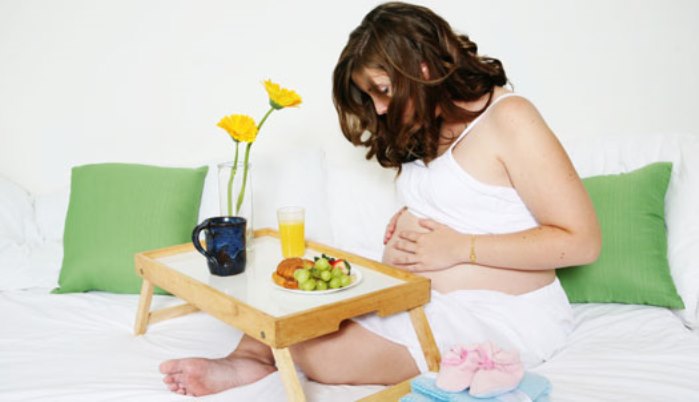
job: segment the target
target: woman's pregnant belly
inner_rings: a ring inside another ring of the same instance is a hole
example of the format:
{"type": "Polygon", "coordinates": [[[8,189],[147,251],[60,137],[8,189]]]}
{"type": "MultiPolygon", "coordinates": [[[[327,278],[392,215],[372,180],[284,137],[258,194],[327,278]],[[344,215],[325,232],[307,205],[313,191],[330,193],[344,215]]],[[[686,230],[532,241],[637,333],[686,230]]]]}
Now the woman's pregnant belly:
{"type": "MultiPolygon", "coordinates": [[[[463,263],[444,269],[431,271],[413,272],[431,279],[432,288],[441,293],[446,293],[457,290],[476,289],[482,289],[493,290],[515,295],[530,292],[551,283],[555,277],[555,272],[551,270],[536,271],[499,268],[463,263]]],[[[412,231],[424,233],[428,230],[420,226],[418,222],[419,218],[405,210],[398,218],[394,235],[385,246],[382,261],[400,269],[394,262],[396,258],[406,253],[393,247],[400,239],[398,235],[402,231],[412,231]]],[[[464,247],[471,247],[467,242],[464,247]]]]}

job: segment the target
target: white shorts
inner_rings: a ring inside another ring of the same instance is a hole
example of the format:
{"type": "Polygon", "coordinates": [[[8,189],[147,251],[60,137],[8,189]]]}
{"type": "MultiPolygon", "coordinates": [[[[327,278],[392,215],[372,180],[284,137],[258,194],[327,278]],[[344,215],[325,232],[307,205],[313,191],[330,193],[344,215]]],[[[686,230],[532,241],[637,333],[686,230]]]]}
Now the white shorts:
{"type": "MultiPolygon", "coordinates": [[[[490,341],[504,349],[519,351],[522,360],[527,369],[550,358],[564,343],[573,326],[572,310],[566,295],[557,278],[553,283],[537,290],[517,296],[489,290],[460,290],[444,294],[432,291],[431,300],[424,308],[438,348],[442,354],[455,345],[465,345],[490,341]]],[[[421,372],[428,371],[427,364],[407,311],[386,317],[378,317],[375,313],[359,317],[353,320],[369,330],[389,340],[407,347],[421,372]]]]}

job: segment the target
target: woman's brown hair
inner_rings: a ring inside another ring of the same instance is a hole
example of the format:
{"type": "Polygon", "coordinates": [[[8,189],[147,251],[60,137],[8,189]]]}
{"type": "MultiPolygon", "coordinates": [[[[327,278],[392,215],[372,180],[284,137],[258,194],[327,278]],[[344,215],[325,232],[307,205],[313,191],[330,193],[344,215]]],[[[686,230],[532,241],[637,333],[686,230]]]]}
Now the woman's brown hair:
{"type": "Polygon", "coordinates": [[[333,74],[333,99],[343,134],[353,144],[367,146],[367,160],[375,156],[382,166],[400,168],[401,164],[418,158],[428,162],[437,157],[441,121],[471,121],[483,111],[470,112],[455,105],[454,101],[474,101],[487,94],[492,95],[495,86],[504,86],[508,81],[500,60],[478,55],[476,44],[465,35],[455,33],[446,21],[427,8],[399,2],[390,2],[378,6],[366,15],[360,25],[350,34],[349,39],[339,58],[333,74]],[[393,92],[387,113],[379,116],[375,111],[370,97],[362,92],[352,81],[351,75],[365,68],[377,68],[386,72],[391,80],[393,92]],[[403,112],[409,103],[415,113],[406,123],[403,112]],[[423,65],[427,67],[430,76],[425,79],[422,72],[423,65]],[[434,116],[438,106],[442,115],[434,116]]]}

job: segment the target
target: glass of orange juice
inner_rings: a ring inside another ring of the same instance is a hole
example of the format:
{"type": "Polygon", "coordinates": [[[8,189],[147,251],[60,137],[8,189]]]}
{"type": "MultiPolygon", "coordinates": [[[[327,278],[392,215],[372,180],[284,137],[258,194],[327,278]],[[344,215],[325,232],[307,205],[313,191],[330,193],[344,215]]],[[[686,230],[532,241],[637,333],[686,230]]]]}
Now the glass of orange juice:
{"type": "Polygon", "coordinates": [[[305,253],[305,211],[303,207],[289,206],[291,207],[282,207],[277,210],[277,215],[280,238],[281,242],[282,254],[284,258],[297,257],[303,257],[305,253]]]}

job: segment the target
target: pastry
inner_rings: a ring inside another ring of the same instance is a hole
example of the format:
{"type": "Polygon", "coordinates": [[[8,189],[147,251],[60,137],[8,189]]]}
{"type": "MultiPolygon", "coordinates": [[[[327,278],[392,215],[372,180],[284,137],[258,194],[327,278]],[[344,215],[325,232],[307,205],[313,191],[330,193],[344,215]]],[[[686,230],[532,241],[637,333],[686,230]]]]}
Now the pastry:
{"type": "Polygon", "coordinates": [[[272,277],[275,283],[276,283],[280,286],[291,289],[298,289],[298,283],[294,277],[294,272],[298,269],[310,268],[314,265],[313,261],[296,257],[292,258],[287,258],[281,261],[278,265],[276,271],[272,273],[272,277]]]}

